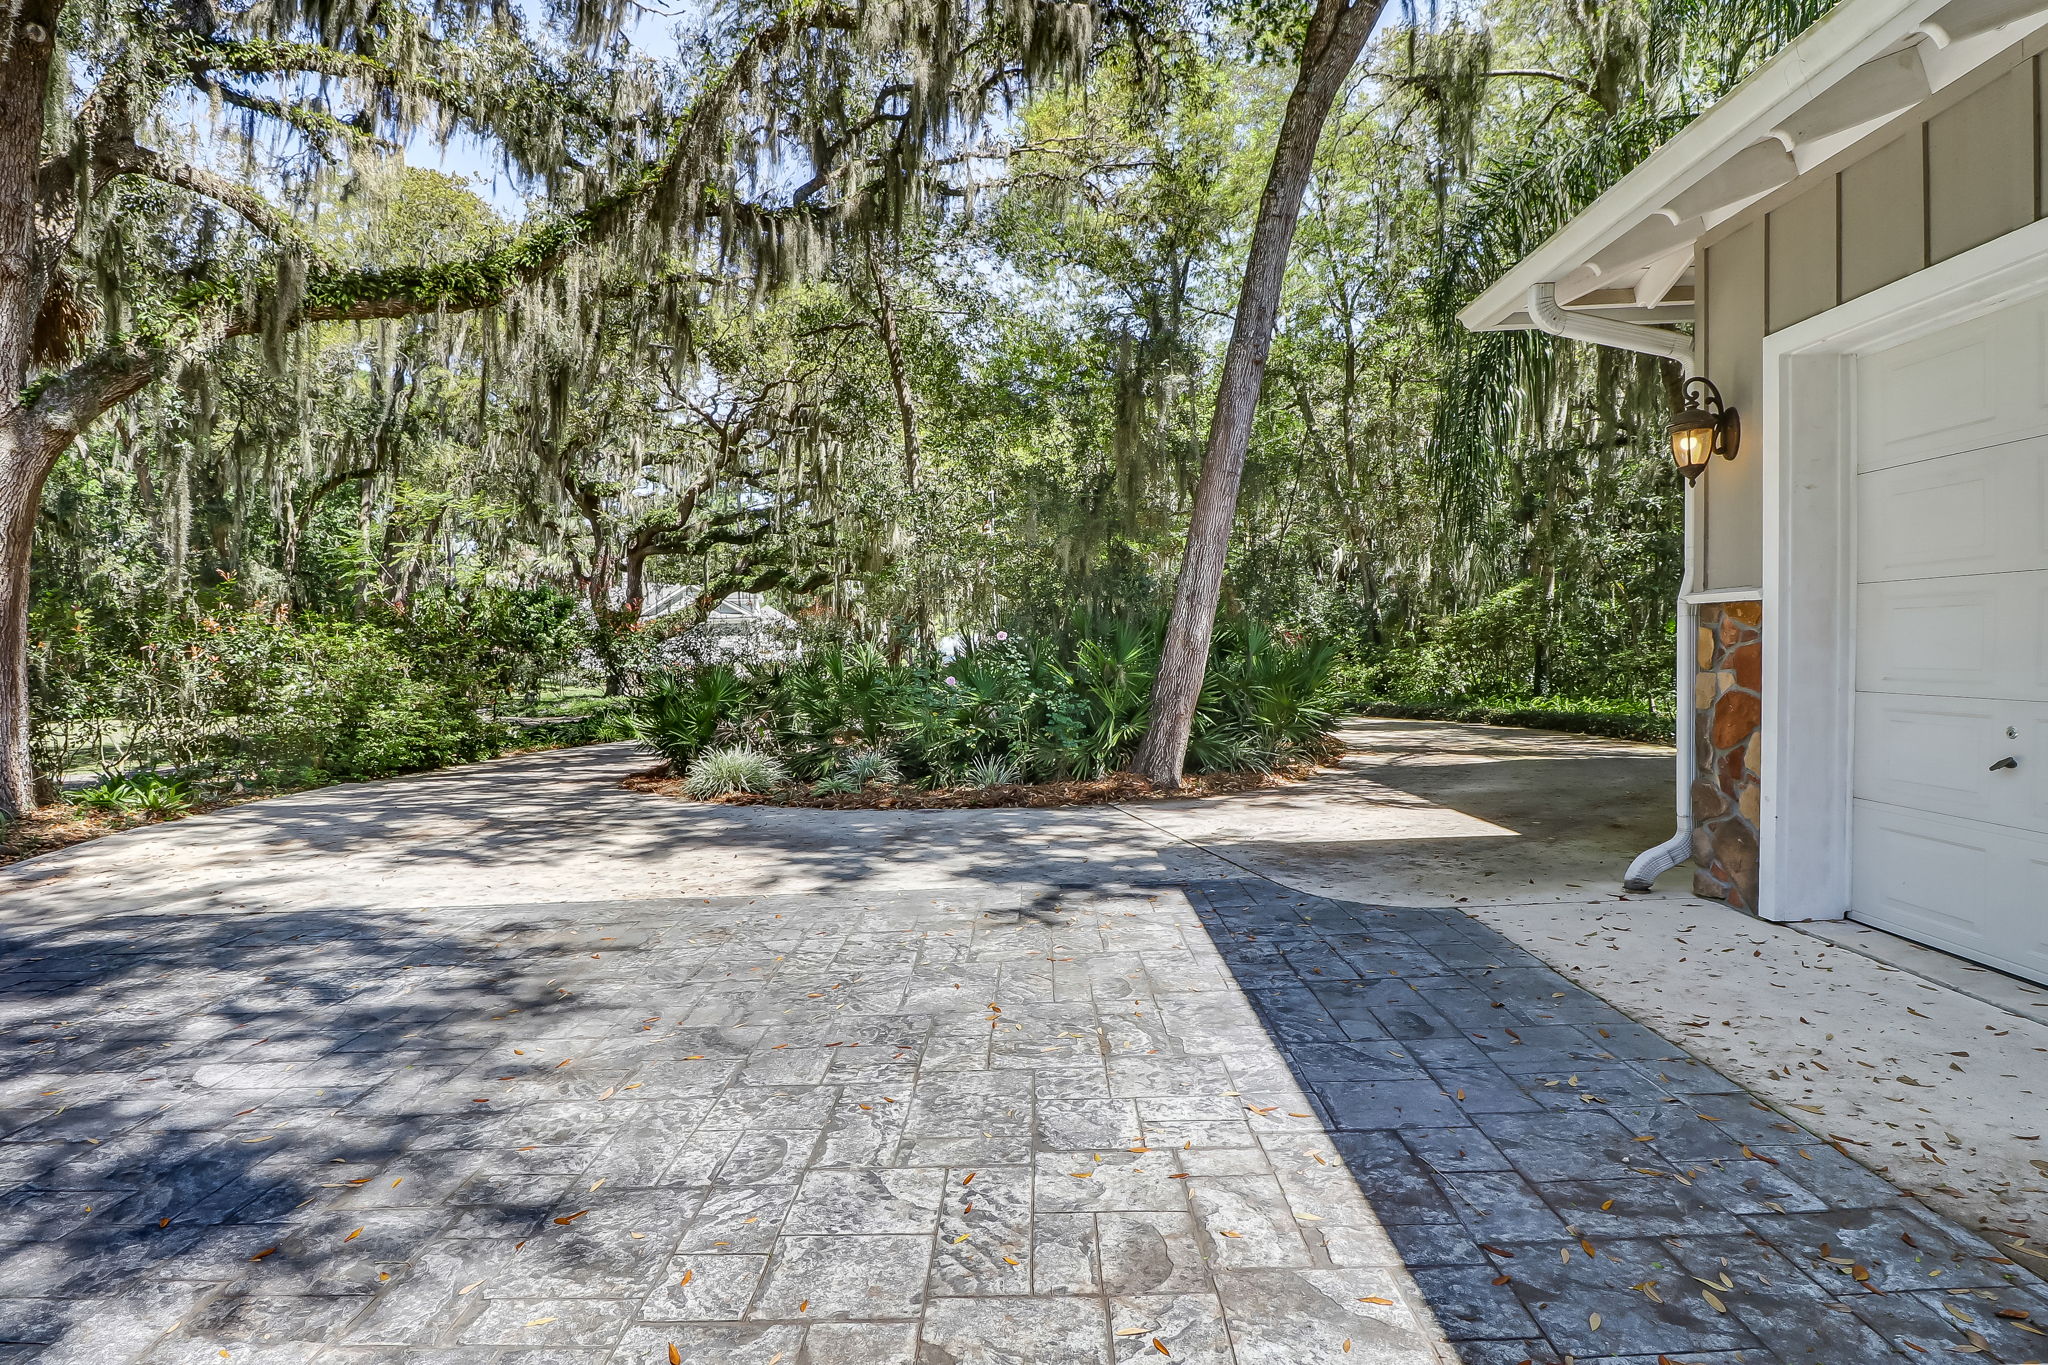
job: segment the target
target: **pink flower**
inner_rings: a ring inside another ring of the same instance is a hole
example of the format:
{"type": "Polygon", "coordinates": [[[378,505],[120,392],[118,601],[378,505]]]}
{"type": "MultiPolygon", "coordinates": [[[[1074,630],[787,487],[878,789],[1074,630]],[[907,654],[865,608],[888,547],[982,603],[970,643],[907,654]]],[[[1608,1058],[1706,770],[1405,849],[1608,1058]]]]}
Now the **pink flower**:
{"type": "Polygon", "coordinates": [[[952,676],[947,676],[944,680],[945,684],[951,687],[956,687],[959,685],[956,677],[952,676]]]}
{"type": "Polygon", "coordinates": [[[998,631],[995,637],[998,642],[1006,641],[1009,637],[1007,631],[998,631]]]}

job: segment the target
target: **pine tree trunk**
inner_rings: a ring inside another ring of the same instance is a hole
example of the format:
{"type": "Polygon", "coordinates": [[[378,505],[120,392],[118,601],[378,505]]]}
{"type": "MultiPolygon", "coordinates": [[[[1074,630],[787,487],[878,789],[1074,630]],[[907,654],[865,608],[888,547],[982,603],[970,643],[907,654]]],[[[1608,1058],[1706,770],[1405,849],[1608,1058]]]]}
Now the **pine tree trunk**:
{"type": "Polygon", "coordinates": [[[1180,786],[1190,731],[1207,664],[1252,423],[1268,357],[1290,249],[1321,134],[1333,104],[1375,24],[1385,0],[1319,0],[1305,39],[1297,82],[1286,107],[1253,234],[1231,340],[1224,361],[1210,435],[1196,490],[1186,549],[1152,693],[1149,726],[1137,759],[1140,772],[1158,787],[1180,786]]]}

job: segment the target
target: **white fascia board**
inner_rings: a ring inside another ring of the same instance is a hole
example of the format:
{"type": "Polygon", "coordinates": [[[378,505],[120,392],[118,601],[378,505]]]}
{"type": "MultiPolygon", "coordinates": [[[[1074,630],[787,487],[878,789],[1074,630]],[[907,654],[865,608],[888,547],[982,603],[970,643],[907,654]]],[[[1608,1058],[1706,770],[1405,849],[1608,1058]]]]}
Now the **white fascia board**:
{"type": "Polygon", "coordinates": [[[1694,183],[1767,136],[1825,90],[1912,35],[1945,0],[1843,0],[1831,12],[1760,67],[1719,103],[1707,110],[1493,284],[1459,314],[1460,322],[1473,331],[1499,330],[1524,309],[1531,286],[1558,281],[1677,198],[1694,183]]]}

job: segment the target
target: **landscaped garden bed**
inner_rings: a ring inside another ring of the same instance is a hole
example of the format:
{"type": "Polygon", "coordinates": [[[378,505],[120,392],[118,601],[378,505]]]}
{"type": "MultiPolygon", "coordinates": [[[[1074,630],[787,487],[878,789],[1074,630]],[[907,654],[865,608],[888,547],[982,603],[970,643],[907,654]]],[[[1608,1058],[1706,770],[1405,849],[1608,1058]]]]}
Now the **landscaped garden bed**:
{"type": "Polygon", "coordinates": [[[1127,769],[1144,735],[1159,639],[1156,627],[1080,620],[1064,631],[1024,640],[999,631],[951,654],[891,659],[871,645],[814,645],[796,658],[683,670],[657,683],[633,707],[637,734],[666,761],[626,782],[632,789],[697,800],[828,809],[921,809],[1089,805],[1174,795],[1216,795],[1298,781],[1341,752],[1325,697],[1333,650],[1282,639],[1252,624],[1233,624],[1218,633],[1188,749],[1188,782],[1176,792],[1162,792],[1127,769]]]}
{"type": "MultiPolygon", "coordinates": [[[[1320,761],[1302,760],[1267,771],[1190,773],[1179,790],[1164,791],[1134,772],[1117,772],[1091,779],[934,788],[902,783],[871,785],[857,792],[816,794],[799,783],[762,793],[735,791],[704,799],[725,805],[766,805],[823,810],[1041,808],[1100,805],[1152,800],[1213,797],[1292,785],[1310,777],[1344,750],[1334,740],[1320,761]]],[[[690,800],[683,780],[665,763],[623,781],[628,789],[690,800]]]]}

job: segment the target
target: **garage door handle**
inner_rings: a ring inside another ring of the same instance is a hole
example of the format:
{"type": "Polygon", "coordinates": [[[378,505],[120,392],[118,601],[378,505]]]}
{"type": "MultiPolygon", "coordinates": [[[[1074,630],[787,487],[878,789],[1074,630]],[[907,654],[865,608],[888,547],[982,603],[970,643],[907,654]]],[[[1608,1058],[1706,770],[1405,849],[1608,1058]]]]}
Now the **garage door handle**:
{"type": "Polygon", "coordinates": [[[2016,769],[2019,765],[2018,760],[2014,757],[2007,757],[1999,760],[1990,765],[1990,771],[1996,772],[2002,770],[2016,769]]]}

